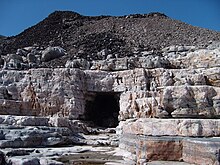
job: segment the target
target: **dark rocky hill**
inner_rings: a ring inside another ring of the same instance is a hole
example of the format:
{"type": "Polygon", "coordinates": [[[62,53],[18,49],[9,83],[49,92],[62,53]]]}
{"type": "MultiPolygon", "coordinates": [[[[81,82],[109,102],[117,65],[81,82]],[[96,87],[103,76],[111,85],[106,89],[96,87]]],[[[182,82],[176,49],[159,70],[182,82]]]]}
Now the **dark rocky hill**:
{"type": "Polygon", "coordinates": [[[0,36],[0,42],[6,38],[5,36],[1,35],[0,36]]]}
{"type": "Polygon", "coordinates": [[[118,55],[119,57],[130,56],[135,52],[141,50],[153,50],[155,51],[171,45],[191,45],[203,47],[211,40],[220,40],[220,33],[206,29],[195,27],[185,23],[172,19],[161,13],[139,14],[115,17],[111,16],[98,16],[94,17],[88,16],[83,16],[77,13],[68,11],[56,11],[34,26],[27,29],[23,32],[16,36],[10,37],[2,44],[3,49],[2,54],[15,53],[18,48],[29,46],[36,44],[45,47],[49,45],[54,46],[60,46],[67,50],[68,55],[60,59],[63,63],[68,59],[79,57],[82,57],[88,60],[103,59],[109,54],[118,55]]]}

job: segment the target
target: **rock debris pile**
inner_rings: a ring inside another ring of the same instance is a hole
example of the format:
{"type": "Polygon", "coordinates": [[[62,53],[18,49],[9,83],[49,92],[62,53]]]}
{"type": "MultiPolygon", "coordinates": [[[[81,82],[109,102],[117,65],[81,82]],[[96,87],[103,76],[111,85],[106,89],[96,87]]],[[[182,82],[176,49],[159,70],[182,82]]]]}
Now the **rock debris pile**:
{"type": "Polygon", "coordinates": [[[139,15],[141,14],[116,17],[106,16],[98,16],[94,17],[88,16],[83,16],[77,13],[66,11],[67,12],[57,11],[48,16],[47,18],[34,26],[27,29],[23,32],[16,36],[7,38],[0,42],[0,47],[3,55],[16,53],[16,49],[27,47],[34,45],[37,45],[45,49],[49,46],[59,46],[66,50],[67,55],[62,57],[61,59],[52,61],[43,66],[51,67],[64,66],[66,61],[79,58],[82,58],[89,61],[96,60],[102,60],[107,59],[108,55],[112,56],[123,57],[132,56],[135,54],[139,56],[141,51],[158,51],[163,48],[174,45],[184,46],[185,45],[191,45],[203,48],[207,45],[209,41],[218,41],[220,37],[219,33],[210,30],[192,26],[172,19],[161,13],[154,13],[139,15]]]}

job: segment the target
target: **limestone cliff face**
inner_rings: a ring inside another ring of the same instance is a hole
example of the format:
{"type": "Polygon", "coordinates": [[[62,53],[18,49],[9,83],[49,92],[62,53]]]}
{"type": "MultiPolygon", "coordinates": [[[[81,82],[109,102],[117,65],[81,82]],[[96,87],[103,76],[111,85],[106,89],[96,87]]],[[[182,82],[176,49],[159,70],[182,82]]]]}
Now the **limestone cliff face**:
{"type": "Polygon", "coordinates": [[[134,65],[135,69],[117,70],[122,63],[115,63],[116,67],[111,72],[100,69],[98,70],[83,70],[71,67],[65,68],[58,68],[52,69],[46,68],[32,69],[20,71],[2,69],[0,72],[0,83],[1,81],[0,95],[2,104],[0,109],[2,114],[31,115],[52,116],[56,114],[63,116],[71,116],[76,119],[84,118],[85,108],[87,94],[93,92],[120,93],[120,105],[119,120],[125,120],[130,118],[167,117],[182,117],[205,118],[218,118],[220,111],[219,102],[220,98],[219,93],[219,80],[220,82],[218,65],[219,55],[219,48],[212,50],[205,49],[192,52],[186,52],[184,56],[179,55],[175,60],[170,55],[174,53],[165,52],[165,58],[176,68],[158,68],[151,69],[147,67],[142,67],[145,62],[141,62],[139,57],[135,60],[140,62],[140,67],[134,65]]]}
{"type": "MultiPolygon", "coordinates": [[[[120,147],[125,149],[132,153],[137,164],[142,164],[146,161],[151,160],[178,160],[183,159],[188,162],[194,163],[198,163],[193,156],[187,156],[190,151],[189,146],[199,143],[201,144],[197,154],[206,155],[202,148],[208,147],[212,156],[217,152],[219,145],[217,137],[206,146],[201,139],[204,137],[210,138],[220,136],[219,122],[220,114],[220,78],[219,73],[220,47],[201,49],[190,47],[181,47],[177,46],[167,48],[163,50],[163,57],[158,57],[148,56],[124,58],[116,58],[93,62],[92,66],[86,63],[81,61],[76,65],[75,61],[70,61],[66,68],[41,68],[22,70],[15,70],[9,69],[3,67],[0,71],[0,114],[7,115],[40,116],[50,118],[50,122],[54,125],[61,125],[65,127],[71,124],[70,120],[88,120],[94,103],[98,94],[101,98],[107,94],[113,98],[117,97],[119,105],[119,112],[113,112],[111,116],[101,119],[93,120],[98,123],[103,120],[102,124],[109,127],[115,125],[113,119],[118,118],[119,122],[117,130],[121,137],[120,147]],[[186,137],[194,137],[190,140],[185,140],[186,137]],[[58,122],[54,121],[52,117],[56,117],[58,122]],[[87,70],[84,64],[90,66],[87,70]],[[156,150],[154,146],[158,146],[156,150]]],[[[216,162],[218,158],[211,158],[208,157],[203,159],[211,164],[216,162]]],[[[99,112],[95,110],[95,113],[102,113],[109,110],[107,107],[99,112]]],[[[94,114],[93,116],[101,117],[99,114],[94,114]]],[[[72,125],[72,129],[77,128],[72,125]]]]}
{"type": "Polygon", "coordinates": [[[1,75],[2,89],[4,86],[7,93],[2,93],[2,98],[4,102],[1,106],[2,114],[26,115],[47,116],[52,116],[56,114],[63,116],[75,115],[76,119],[83,111],[83,104],[82,102],[84,98],[85,84],[85,77],[84,73],[79,70],[71,69],[32,69],[34,70],[23,71],[1,70],[1,75]],[[6,94],[13,97],[9,99],[4,99],[6,97],[6,94]],[[11,91],[11,86],[13,86],[15,90],[11,91]]]}

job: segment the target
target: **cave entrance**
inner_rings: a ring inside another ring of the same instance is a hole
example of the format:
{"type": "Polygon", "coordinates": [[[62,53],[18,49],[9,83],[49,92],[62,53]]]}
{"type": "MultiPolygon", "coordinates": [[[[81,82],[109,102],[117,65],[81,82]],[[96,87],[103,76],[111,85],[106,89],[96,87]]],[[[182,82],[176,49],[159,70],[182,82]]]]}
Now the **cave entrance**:
{"type": "Polygon", "coordinates": [[[90,93],[87,98],[86,102],[85,113],[85,117],[87,121],[89,121],[93,122],[95,126],[109,128],[113,128],[117,126],[119,122],[118,119],[120,107],[119,109],[119,102],[120,94],[118,93],[97,92],[95,93],[90,93]]]}

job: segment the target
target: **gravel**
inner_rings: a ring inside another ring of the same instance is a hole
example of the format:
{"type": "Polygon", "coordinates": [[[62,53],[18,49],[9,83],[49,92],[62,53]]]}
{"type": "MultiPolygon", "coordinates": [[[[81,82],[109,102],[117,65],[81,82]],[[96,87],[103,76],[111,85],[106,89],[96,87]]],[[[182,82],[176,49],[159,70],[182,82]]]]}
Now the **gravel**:
{"type": "Polygon", "coordinates": [[[59,46],[63,48],[67,51],[67,55],[55,60],[52,60],[44,65],[48,67],[53,66],[64,66],[67,60],[70,60],[76,58],[83,58],[90,61],[104,59],[110,54],[119,57],[132,56],[139,51],[148,51],[152,50],[155,52],[160,50],[165,47],[173,45],[193,45],[199,47],[205,47],[212,41],[220,41],[220,32],[212,31],[210,30],[192,26],[183,22],[172,19],[165,15],[160,13],[140,14],[114,17],[112,16],[83,16],[77,13],[69,11],[55,11],[42,21],[21,33],[16,36],[8,37],[5,39],[0,41],[0,49],[2,49],[2,54],[5,55],[9,53],[15,53],[18,48],[22,48],[27,46],[38,45],[45,48],[48,46],[59,46]]]}

